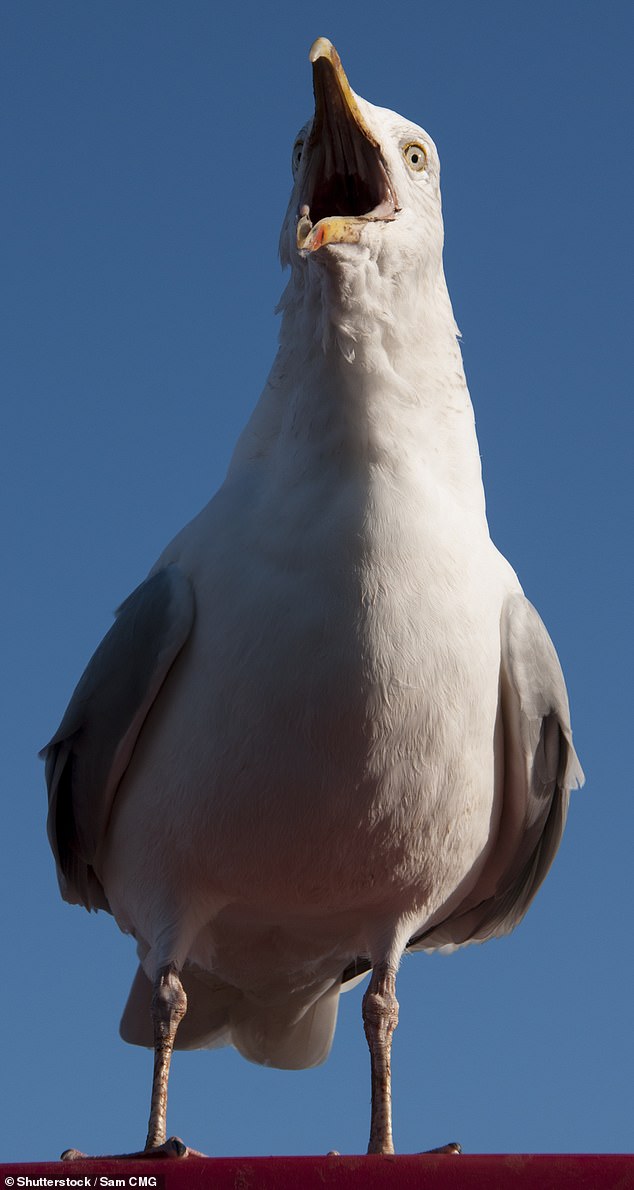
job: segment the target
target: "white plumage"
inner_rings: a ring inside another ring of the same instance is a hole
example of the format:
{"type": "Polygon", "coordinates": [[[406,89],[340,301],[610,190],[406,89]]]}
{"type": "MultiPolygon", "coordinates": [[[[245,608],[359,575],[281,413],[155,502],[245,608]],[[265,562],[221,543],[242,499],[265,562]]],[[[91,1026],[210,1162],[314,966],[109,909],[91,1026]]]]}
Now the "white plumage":
{"type": "Polygon", "coordinates": [[[249,1059],[289,1068],[322,1062],[330,1049],[342,980],[373,967],[363,1012],[373,1063],[372,1151],[391,1151],[388,1042],[396,1020],[394,976],[404,949],[456,945],[506,932],[520,920],[554,857],[564,824],[569,790],[583,778],[572,745],[565,687],[553,645],[511,568],[489,539],[473,416],[442,266],[442,225],[437,152],[424,130],[353,95],[331,43],[321,38],[312,49],[317,112],[294,148],[295,182],[281,237],[281,258],[292,270],[282,304],[280,348],[267,385],[237,445],[226,480],[210,504],[167,547],[148,579],[126,602],[79,684],[59,730],[47,747],[50,836],[66,900],[112,911],[120,927],[137,938],[141,965],[122,1023],[123,1037],[158,1052],[148,1149],[162,1142],[170,1048],[233,1044],[249,1059]]]}

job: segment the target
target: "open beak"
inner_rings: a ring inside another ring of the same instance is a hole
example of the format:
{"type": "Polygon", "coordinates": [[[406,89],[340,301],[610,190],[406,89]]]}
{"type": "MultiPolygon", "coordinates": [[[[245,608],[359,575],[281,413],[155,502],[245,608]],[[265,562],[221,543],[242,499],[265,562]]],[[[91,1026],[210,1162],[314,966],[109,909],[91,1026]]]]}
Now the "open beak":
{"type": "Polygon", "coordinates": [[[296,237],[297,247],[303,255],[330,243],[357,243],[367,222],[394,220],[397,203],[378,142],[366,123],[346,77],[338,54],[331,42],[320,37],[311,47],[310,60],[313,65],[313,83],[315,99],[315,113],[311,132],[305,149],[306,161],[302,176],[296,237]]]}

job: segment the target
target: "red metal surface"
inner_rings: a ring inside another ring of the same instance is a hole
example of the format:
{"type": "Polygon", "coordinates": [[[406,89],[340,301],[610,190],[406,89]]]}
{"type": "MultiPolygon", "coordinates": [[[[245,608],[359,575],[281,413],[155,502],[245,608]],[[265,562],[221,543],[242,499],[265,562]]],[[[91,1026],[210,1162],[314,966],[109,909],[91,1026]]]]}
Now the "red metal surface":
{"type": "Polygon", "coordinates": [[[423,1155],[365,1156],[149,1159],[133,1161],[125,1159],[101,1158],[64,1162],[0,1165],[0,1190],[36,1190],[47,1187],[74,1190],[80,1186],[100,1190],[112,1187],[121,1190],[312,1190],[454,1190],[490,1190],[501,1186],[513,1190],[625,1190],[634,1187],[634,1155],[557,1154],[553,1155],[423,1155]]]}

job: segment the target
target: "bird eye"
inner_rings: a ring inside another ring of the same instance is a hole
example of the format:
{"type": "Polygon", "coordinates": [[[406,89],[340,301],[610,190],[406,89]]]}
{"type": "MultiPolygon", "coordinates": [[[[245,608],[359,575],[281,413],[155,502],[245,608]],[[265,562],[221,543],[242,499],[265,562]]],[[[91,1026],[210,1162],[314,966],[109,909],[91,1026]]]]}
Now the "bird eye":
{"type": "Polygon", "coordinates": [[[427,159],[426,151],[422,144],[415,142],[411,142],[403,148],[403,154],[408,165],[413,172],[420,172],[424,170],[426,165],[427,159]]]}
{"type": "Polygon", "coordinates": [[[300,139],[295,142],[292,153],[292,169],[294,178],[297,174],[301,161],[304,145],[304,141],[300,139]]]}

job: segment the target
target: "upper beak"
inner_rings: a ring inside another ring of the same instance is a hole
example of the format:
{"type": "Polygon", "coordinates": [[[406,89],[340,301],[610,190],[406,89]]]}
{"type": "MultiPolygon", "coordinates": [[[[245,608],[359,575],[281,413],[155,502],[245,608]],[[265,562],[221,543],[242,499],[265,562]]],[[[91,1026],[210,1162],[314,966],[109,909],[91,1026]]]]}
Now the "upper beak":
{"type": "Polygon", "coordinates": [[[326,38],[319,38],[311,48],[315,110],[311,132],[304,152],[306,161],[302,172],[296,241],[301,254],[314,251],[326,243],[358,242],[364,225],[370,221],[393,219],[397,208],[396,199],[378,141],[366,121],[346,76],[336,49],[326,38]]]}

